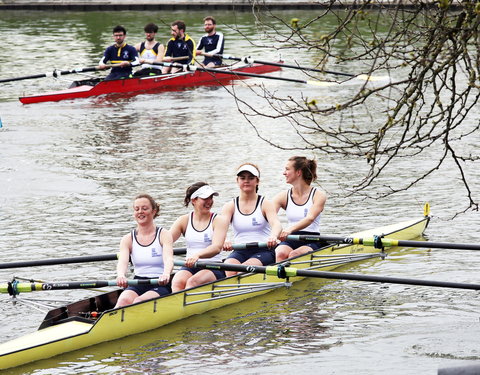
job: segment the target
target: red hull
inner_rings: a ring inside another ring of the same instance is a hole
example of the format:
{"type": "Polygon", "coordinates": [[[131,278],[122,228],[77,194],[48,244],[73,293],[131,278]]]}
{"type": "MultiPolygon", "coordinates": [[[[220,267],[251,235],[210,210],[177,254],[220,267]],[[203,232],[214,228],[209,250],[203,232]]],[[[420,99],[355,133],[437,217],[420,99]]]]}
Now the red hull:
{"type": "MultiPolygon", "coordinates": [[[[74,88],[31,96],[20,97],[19,100],[24,104],[29,104],[42,102],[57,101],[118,93],[140,93],[149,91],[160,92],[158,91],[179,90],[194,86],[205,85],[220,85],[233,80],[244,79],[249,77],[229,74],[221,74],[220,68],[218,73],[214,73],[201,71],[186,72],[175,74],[107,81],[103,81],[94,86],[79,86],[74,88]]],[[[255,65],[241,67],[237,69],[227,70],[230,72],[242,72],[254,74],[262,74],[281,70],[281,67],[253,64],[255,65]]]]}

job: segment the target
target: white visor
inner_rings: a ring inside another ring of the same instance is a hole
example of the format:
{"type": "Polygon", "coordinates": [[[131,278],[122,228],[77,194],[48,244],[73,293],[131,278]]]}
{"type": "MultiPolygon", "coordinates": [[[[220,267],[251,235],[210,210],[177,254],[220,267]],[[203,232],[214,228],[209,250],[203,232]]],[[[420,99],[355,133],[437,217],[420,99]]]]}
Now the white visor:
{"type": "Polygon", "coordinates": [[[213,188],[209,185],[204,185],[198,189],[191,195],[191,199],[193,199],[199,197],[203,199],[209,198],[210,196],[215,195],[213,196],[218,196],[219,194],[213,190],[213,188]]]}
{"type": "Polygon", "coordinates": [[[248,164],[245,164],[238,169],[236,175],[237,173],[237,177],[241,172],[246,171],[250,173],[254,176],[256,177],[260,177],[260,173],[258,169],[252,165],[248,164]]]}

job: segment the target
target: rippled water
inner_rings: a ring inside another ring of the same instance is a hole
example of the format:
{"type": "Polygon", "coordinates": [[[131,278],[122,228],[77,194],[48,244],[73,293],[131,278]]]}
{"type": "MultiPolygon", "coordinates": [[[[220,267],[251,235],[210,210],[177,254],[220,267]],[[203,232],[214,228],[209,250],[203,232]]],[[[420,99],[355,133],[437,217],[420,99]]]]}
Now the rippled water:
{"type": "MultiPolygon", "coordinates": [[[[119,238],[134,225],[130,210],[131,198],[140,192],[149,192],[161,201],[162,215],[158,223],[167,227],[184,211],[182,203],[185,187],[198,180],[206,180],[221,192],[214,205],[217,209],[237,193],[233,173],[237,165],[246,160],[258,163],[262,172],[262,192],[269,196],[286,187],[282,175],[283,164],[292,153],[276,149],[259,140],[237,110],[235,101],[222,87],[206,88],[131,97],[98,98],[23,106],[17,100],[18,95],[68,87],[68,78],[61,82],[43,79],[1,84],[0,114],[3,124],[0,134],[0,242],[4,261],[100,254],[117,252],[119,238]]],[[[197,316],[150,332],[8,371],[12,374],[167,373],[217,373],[275,374],[297,371],[307,374],[383,373],[398,374],[435,373],[438,368],[480,361],[479,297],[477,292],[335,281],[305,280],[286,290],[197,316]]],[[[0,56],[0,77],[10,77],[95,64],[111,37],[109,28],[118,22],[127,25],[130,42],[142,40],[141,28],[152,14],[138,12],[72,13],[0,13],[0,35],[9,52],[0,56]]],[[[359,162],[319,155],[320,183],[330,196],[322,221],[325,234],[340,235],[422,214],[422,202],[431,201],[433,218],[426,235],[434,241],[480,242],[478,213],[470,213],[449,221],[455,210],[465,204],[465,194],[449,166],[415,189],[384,200],[372,201],[338,196],[338,182],[355,176],[359,162]]],[[[480,254],[468,251],[414,249],[398,251],[384,261],[369,261],[342,271],[477,283],[480,254]]],[[[56,280],[112,279],[116,273],[114,261],[70,266],[39,267],[0,271],[0,283],[17,276],[51,281],[56,280]]],[[[0,295],[0,312],[3,322],[0,332],[3,341],[36,329],[45,314],[23,305],[12,306],[8,297],[0,295]]],[[[323,90],[273,81],[248,80],[249,84],[265,86],[282,94],[329,97],[323,90]]],[[[275,59],[276,51],[252,49],[242,37],[224,26],[230,54],[260,53],[264,60],[275,59]]],[[[168,21],[185,16],[192,37],[200,36],[202,13],[153,14],[154,18],[168,21]]],[[[255,37],[253,18],[246,14],[218,15],[230,24],[235,22],[247,36],[255,37]]],[[[391,178],[390,184],[414,173],[419,161],[406,159],[391,178]]],[[[34,296],[41,299],[76,300],[93,292],[69,291],[34,296]]],[[[285,123],[267,123],[273,136],[289,141],[289,133],[285,123]]],[[[245,82],[235,84],[235,91],[244,98],[252,94],[245,82]]],[[[282,71],[282,77],[303,77],[299,72],[282,71]]],[[[478,170],[467,170],[472,180],[480,177],[478,170]]],[[[286,53],[284,60],[294,59],[286,53]]],[[[479,146],[470,145],[475,153],[479,146]]]]}

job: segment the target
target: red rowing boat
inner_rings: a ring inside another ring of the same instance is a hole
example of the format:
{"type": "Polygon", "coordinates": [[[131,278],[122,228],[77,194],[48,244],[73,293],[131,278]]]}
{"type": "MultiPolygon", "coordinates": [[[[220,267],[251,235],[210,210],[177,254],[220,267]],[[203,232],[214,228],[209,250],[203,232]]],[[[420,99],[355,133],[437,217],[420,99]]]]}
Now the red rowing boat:
{"type": "Polygon", "coordinates": [[[20,97],[19,100],[24,104],[38,103],[42,102],[57,101],[120,93],[130,93],[139,94],[143,92],[154,92],[184,89],[190,87],[202,85],[221,85],[233,80],[243,79],[261,74],[277,71],[281,69],[280,67],[260,64],[251,64],[238,67],[226,67],[215,69],[209,69],[208,71],[196,70],[164,75],[152,76],[105,81],[101,81],[94,85],[83,84],[68,89],[29,96],[20,97]]]}

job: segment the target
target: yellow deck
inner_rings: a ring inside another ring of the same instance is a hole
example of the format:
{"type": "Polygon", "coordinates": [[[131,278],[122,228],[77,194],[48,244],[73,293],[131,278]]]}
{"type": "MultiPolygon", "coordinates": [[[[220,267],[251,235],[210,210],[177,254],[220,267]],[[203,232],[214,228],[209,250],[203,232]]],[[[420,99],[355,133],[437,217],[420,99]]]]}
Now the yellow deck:
{"type": "Polygon", "coordinates": [[[6,343],[0,344],[0,353],[13,352],[25,349],[26,342],[31,347],[42,345],[46,342],[52,342],[83,334],[88,333],[92,327],[92,324],[78,321],[70,321],[59,325],[53,326],[31,333],[10,341],[6,343]]]}

